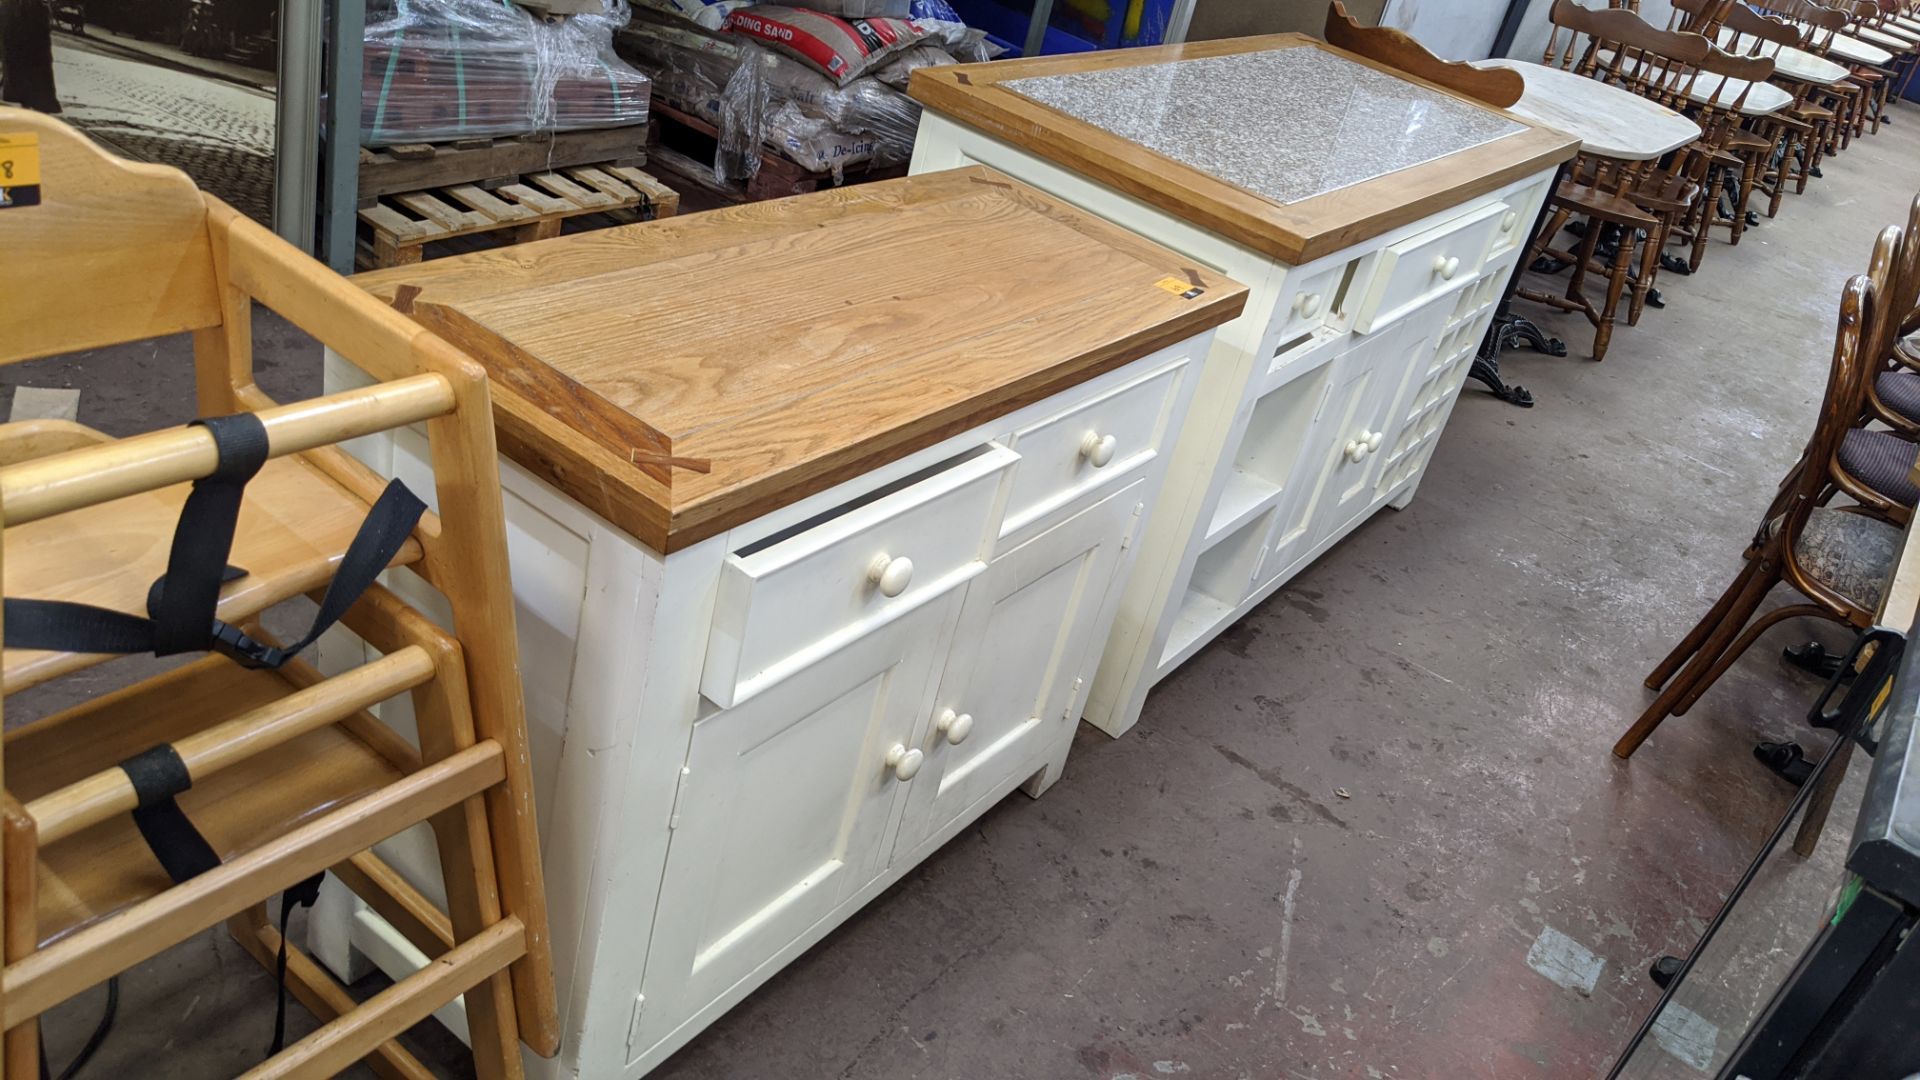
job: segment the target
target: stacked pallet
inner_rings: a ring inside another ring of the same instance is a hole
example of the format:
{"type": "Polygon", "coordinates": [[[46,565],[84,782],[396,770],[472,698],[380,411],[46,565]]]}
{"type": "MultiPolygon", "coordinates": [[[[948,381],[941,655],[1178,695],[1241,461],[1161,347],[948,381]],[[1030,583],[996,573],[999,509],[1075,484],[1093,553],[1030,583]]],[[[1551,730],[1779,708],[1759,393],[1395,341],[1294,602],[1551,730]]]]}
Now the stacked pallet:
{"type": "Polygon", "coordinates": [[[680,196],[645,172],[629,166],[603,165],[529,174],[523,181],[486,188],[472,182],[380,196],[358,213],[369,235],[356,260],[362,268],[379,268],[418,263],[427,244],[485,234],[499,234],[511,244],[558,237],[565,219],[588,214],[608,214],[628,220],[649,220],[676,214],[680,196]]]}

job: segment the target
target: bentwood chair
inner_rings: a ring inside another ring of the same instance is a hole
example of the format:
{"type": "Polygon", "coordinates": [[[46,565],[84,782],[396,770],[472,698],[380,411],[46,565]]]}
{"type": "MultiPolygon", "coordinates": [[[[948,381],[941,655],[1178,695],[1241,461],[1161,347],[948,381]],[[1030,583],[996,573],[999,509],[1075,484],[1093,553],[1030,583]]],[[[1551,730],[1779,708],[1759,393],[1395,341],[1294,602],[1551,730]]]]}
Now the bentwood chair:
{"type": "Polygon", "coordinates": [[[1735,579],[1709,611],[1647,677],[1646,685],[1660,693],[1613,747],[1617,757],[1628,758],[1669,715],[1683,715],[1767,629],[1789,618],[1814,615],[1863,629],[1871,625],[1897,557],[1904,530],[1865,507],[1827,505],[1837,492],[1839,446],[1861,416],[1867,374],[1876,369],[1875,342],[1888,315],[1881,305],[1903,230],[1890,225],[1877,240],[1874,262],[1878,275],[1856,275],[1844,287],[1828,382],[1815,427],[1799,461],[1790,469],[1763,517],[1735,579]],[[1775,608],[1755,618],[1770,591],[1783,582],[1799,593],[1804,601],[1775,608]]]}
{"type": "Polygon", "coordinates": [[[1397,29],[1385,27],[1365,27],[1350,16],[1341,0],[1331,0],[1323,31],[1323,39],[1332,45],[1461,93],[1498,108],[1505,108],[1519,101],[1525,90],[1524,78],[1517,72],[1502,68],[1480,69],[1464,63],[1446,61],[1433,54],[1412,37],[1397,29]]]}
{"type": "Polygon", "coordinates": [[[8,695],[130,652],[205,656],[6,733],[0,773],[0,910],[4,910],[4,1075],[22,1080],[38,1075],[37,1019],[50,1008],[222,922],[324,1025],[269,1057],[249,1076],[330,1077],[363,1057],[383,1077],[431,1076],[393,1037],[464,993],[477,1075],[502,1079],[521,1075],[520,1041],[548,1056],[559,1042],[488,386],[480,365],[196,187],[178,170],[114,159],[70,128],[40,114],[0,107],[0,132],[16,147],[37,141],[38,190],[12,187],[0,227],[0,364],[190,331],[201,422],[116,440],[74,422],[38,421],[0,426],[0,519],[4,519],[5,690],[8,695]],[[361,1003],[285,940],[287,908],[309,899],[323,871],[335,873],[435,961],[361,1003]],[[253,381],[251,314],[260,302],[383,380],[370,387],[282,406],[253,381]],[[420,424],[431,446],[437,514],[399,484],[385,484],[334,444],[366,433],[420,424]],[[371,854],[374,843],[426,822],[438,840],[445,910],[371,854]],[[370,646],[370,660],[328,677],[294,655],[336,619],[370,646]],[[439,592],[452,616],[444,629],[374,581],[381,572],[416,575],[439,592]],[[282,644],[258,625],[262,611],[306,594],[320,610],[304,640],[282,644]],[[366,712],[385,700],[411,698],[418,746],[366,712]],[[277,928],[264,906],[280,896],[277,928]]]}

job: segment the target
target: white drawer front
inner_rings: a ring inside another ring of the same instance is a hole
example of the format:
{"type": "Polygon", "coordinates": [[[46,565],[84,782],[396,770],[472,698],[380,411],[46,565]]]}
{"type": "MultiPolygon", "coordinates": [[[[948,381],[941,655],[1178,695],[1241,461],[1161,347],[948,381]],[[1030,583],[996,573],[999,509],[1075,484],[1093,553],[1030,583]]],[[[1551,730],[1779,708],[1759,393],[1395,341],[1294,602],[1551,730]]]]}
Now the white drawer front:
{"type": "Polygon", "coordinates": [[[1354,328],[1361,333],[1376,332],[1436,296],[1474,281],[1495,233],[1512,207],[1496,202],[1462,217],[1384,248],[1367,291],[1356,310],[1354,328]]]}
{"type": "Polygon", "coordinates": [[[849,640],[917,606],[982,569],[997,525],[996,507],[1003,476],[1019,457],[1007,448],[992,445],[980,453],[793,534],[729,555],[722,572],[702,679],[702,693],[717,704],[731,706],[849,640]]]}
{"type": "Polygon", "coordinates": [[[1336,261],[1315,271],[1289,270],[1280,301],[1272,317],[1274,348],[1284,349],[1296,339],[1330,323],[1338,323],[1335,301],[1348,265],[1347,261],[1336,261]]]}
{"type": "Polygon", "coordinates": [[[1127,475],[1157,452],[1181,378],[1187,377],[1190,362],[1184,358],[1016,432],[1012,443],[1020,458],[1014,473],[1001,535],[1011,534],[1095,487],[1127,475]]]}

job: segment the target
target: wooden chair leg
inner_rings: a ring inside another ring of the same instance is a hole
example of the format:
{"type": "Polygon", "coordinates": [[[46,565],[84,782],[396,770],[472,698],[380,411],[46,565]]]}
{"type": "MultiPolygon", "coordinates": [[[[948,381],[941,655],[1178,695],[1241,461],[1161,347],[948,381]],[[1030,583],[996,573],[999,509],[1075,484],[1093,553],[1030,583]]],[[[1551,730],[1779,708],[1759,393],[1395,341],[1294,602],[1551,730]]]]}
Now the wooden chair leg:
{"type": "Polygon", "coordinates": [[[1728,611],[1743,593],[1760,564],[1751,558],[1745,562],[1733,581],[1724,591],[1709,610],[1677,645],[1649,674],[1643,682],[1646,687],[1655,691],[1662,689],[1684,663],[1694,656],[1711,633],[1725,618],[1728,611]]]}
{"type": "Polygon", "coordinates": [[[1738,246],[1743,236],[1751,197],[1757,183],[1760,166],[1759,152],[1746,158],[1743,165],[1730,240],[1730,246],[1738,246]]]}
{"type": "Polygon", "coordinates": [[[1782,152],[1774,171],[1774,182],[1770,193],[1767,214],[1770,219],[1776,218],[1782,204],[1793,163],[1798,153],[1798,132],[1790,129],[1784,133],[1782,152]]]}
{"type": "Polygon", "coordinates": [[[1713,665],[1680,699],[1673,709],[1673,715],[1685,715],[1712,684],[1716,682],[1765,631],[1786,619],[1807,616],[1822,616],[1832,618],[1824,609],[1814,605],[1789,605],[1771,611],[1748,625],[1740,637],[1715,660],[1713,665]]]}
{"type": "Polygon", "coordinates": [[[1700,675],[1708,669],[1737,635],[1778,579],[1777,565],[1768,560],[1750,576],[1679,675],[1671,681],[1616,743],[1613,752],[1617,758],[1627,759],[1673,711],[1673,706],[1690,691],[1700,675]]]}
{"type": "Polygon", "coordinates": [[[1596,331],[1593,357],[1596,362],[1604,359],[1616,321],[1621,298],[1627,291],[1629,270],[1635,243],[1635,231],[1630,227],[1623,227],[1609,274],[1604,302],[1600,310],[1596,331]]]}
{"type": "Polygon", "coordinates": [[[1728,176],[1723,170],[1716,169],[1709,172],[1694,214],[1696,224],[1693,230],[1691,249],[1688,256],[1688,266],[1691,271],[1697,272],[1702,264],[1711,231],[1717,212],[1721,187],[1727,182],[1728,176]]]}
{"type": "Polygon", "coordinates": [[[1640,251],[1640,261],[1637,274],[1632,282],[1629,300],[1628,325],[1637,325],[1645,307],[1647,297],[1658,274],[1659,259],[1664,250],[1666,231],[1663,224],[1651,230],[1640,251]]]}

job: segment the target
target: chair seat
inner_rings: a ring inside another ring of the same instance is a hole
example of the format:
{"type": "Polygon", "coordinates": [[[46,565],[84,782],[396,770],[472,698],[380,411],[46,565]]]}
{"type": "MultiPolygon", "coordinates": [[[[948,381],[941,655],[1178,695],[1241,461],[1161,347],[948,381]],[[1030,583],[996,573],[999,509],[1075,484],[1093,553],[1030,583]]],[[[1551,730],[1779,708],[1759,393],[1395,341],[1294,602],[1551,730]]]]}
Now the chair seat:
{"type": "Polygon", "coordinates": [[[1881,374],[1876,378],[1875,389],[1881,403],[1899,415],[1920,424],[1920,373],[1908,371],[1889,371],[1881,374]]]}
{"type": "Polygon", "coordinates": [[[1683,213],[1692,207],[1699,195],[1699,186],[1696,182],[1666,170],[1655,170],[1634,187],[1630,195],[1633,202],[1654,212],[1683,213]]]}
{"type": "MultiPolygon", "coordinates": [[[[5,529],[3,590],[6,597],[73,601],[143,615],[151,583],[165,572],[174,527],[191,485],[180,484],[5,529]]],[[[238,622],[288,598],[326,585],[369,510],[368,505],[297,455],[269,460],[247,486],[228,562],[249,572],[223,587],[217,613],[224,621],[238,622]]],[[[8,694],[112,657],[25,649],[4,650],[4,690],[8,694]]],[[[417,540],[408,539],[393,563],[406,566],[421,557],[417,540]]]]}
{"type": "MultiPolygon", "coordinates": [[[[205,658],[122,692],[110,694],[5,735],[8,792],[25,803],[108,768],[135,754],[284,698],[296,687],[279,673],[244,669],[220,656],[205,658]]],[[[175,801],[223,860],[257,847],[319,814],[399,780],[407,769],[355,735],[349,725],[333,723],[264,750],[196,782],[175,801]]],[[[120,814],[42,847],[37,929],[40,947],[173,886],[127,814],[120,814]]]]}
{"type": "Polygon", "coordinates": [[[1916,461],[1920,461],[1920,446],[1890,432],[1855,428],[1845,433],[1837,456],[1839,464],[1849,474],[1886,498],[1910,508],[1920,501],[1920,485],[1916,484],[1913,474],[1916,461]]]}
{"type": "Polygon", "coordinates": [[[1753,133],[1742,129],[1736,129],[1728,134],[1725,144],[1726,148],[1736,153],[1759,151],[1770,151],[1774,145],[1774,140],[1753,133]]]}
{"type": "Polygon", "coordinates": [[[1583,184],[1567,181],[1562,183],[1553,196],[1553,201],[1576,213],[1613,223],[1645,229],[1653,229],[1659,223],[1639,207],[1623,197],[1583,184]]]}
{"type": "Polygon", "coordinates": [[[1789,114],[1795,118],[1814,122],[1832,120],[1836,115],[1833,109],[1822,106],[1809,103],[1789,108],[1789,114]]]}
{"type": "Polygon", "coordinates": [[[1897,562],[1904,533],[1899,527],[1865,515],[1816,506],[1794,546],[1795,562],[1810,578],[1866,611],[1876,611],[1897,562]]]}

